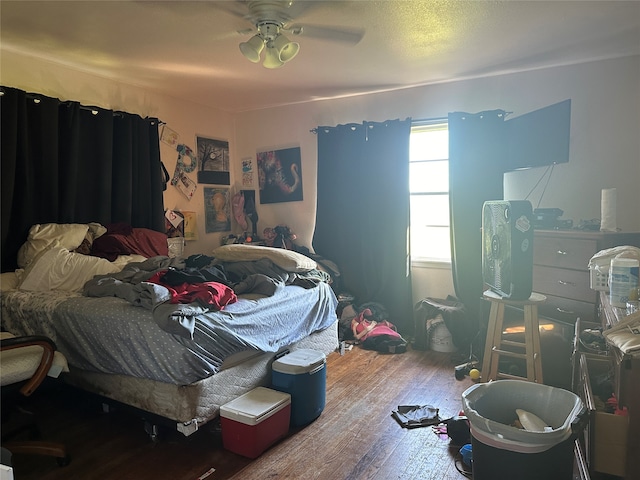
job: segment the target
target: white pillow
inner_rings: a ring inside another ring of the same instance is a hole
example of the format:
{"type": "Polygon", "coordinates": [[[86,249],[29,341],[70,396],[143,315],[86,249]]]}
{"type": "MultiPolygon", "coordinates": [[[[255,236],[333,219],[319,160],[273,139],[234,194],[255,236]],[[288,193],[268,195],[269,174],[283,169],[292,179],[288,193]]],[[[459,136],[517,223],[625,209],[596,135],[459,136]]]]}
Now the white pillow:
{"type": "Polygon", "coordinates": [[[213,250],[213,255],[216,259],[229,262],[248,261],[254,261],[264,258],[268,258],[276,265],[288,272],[305,272],[316,268],[317,264],[313,259],[294,251],[278,248],[262,246],[255,246],[240,244],[233,244],[221,246],[213,250]]]}
{"type": "Polygon", "coordinates": [[[112,263],[105,259],[71,252],[66,248],[55,243],[37,256],[27,267],[21,276],[22,280],[18,288],[22,290],[37,291],[60,290],[80,292],[87,281],[98,275],[118,272],[122,269],[122,265],[112,263]]]}
{"type": "Polygon", "coordinates": [[[89,230],[89,225],[85,224],[52,224],[36,224],[32,226],[29,232],[27,240],[20,248],[17,255],[17,263],[20,268],[25,268],[37,255],[55,242],[58,242],[60,246],[72,250],[78,247],[83,241],[89,230]]]}

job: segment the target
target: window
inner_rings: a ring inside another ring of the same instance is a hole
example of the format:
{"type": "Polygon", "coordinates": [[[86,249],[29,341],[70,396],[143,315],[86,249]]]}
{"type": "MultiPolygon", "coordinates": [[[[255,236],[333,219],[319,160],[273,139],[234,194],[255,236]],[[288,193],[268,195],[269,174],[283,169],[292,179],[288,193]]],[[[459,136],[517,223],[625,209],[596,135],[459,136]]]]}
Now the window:
{"type": "Polygon", "coordinates": [[[440,122],[414,124],[411,131],[410,142],[410,199],[411,257],[412,261],[451,262],[449,224],[448,131],[448,123],[440,122]]]}

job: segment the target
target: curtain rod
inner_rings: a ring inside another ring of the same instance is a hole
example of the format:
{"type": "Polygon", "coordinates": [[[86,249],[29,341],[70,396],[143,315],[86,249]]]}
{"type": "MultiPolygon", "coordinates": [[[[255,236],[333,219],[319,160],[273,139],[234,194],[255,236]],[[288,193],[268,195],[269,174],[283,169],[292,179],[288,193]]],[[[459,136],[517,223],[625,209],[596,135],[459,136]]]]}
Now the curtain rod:
{"type": "MultiPolygon", "coordinates": [[[[415,119],[411,119],[411,123],[413,124],[420,123],[439,122],[443,121],[448,120],[448,117],[432,117],[434,118],[415,119]]],[[[317,132],[317,128],[310,129],[310,133],[316,134],[317,132]]]]}
{"type": "MultiPolygon", "coordinates": [[[[97,114],[98,110],[111,111],[112,115],[117,116],[121,116],[125,114],[132,115],[132,114],[128,112],[118,111],[101,107],[93,106],[88,106],[80,104],[79,107],[82,110],[94,112],[97,114]]],[[[29,92],[24,92],[26,97],[33,100],[39,99],[41,97],[54,98],[52,97],[47,97],[47,95],[37,93],[29,92]]],[[[147,115],[146,119],[152,120],[156,120],[159,125],[165,125],[165,122],[155,117],[148,117],[147,115]]],[[[4,89],[0,88],[0,94],[4,95],[4,89]]],[[[65,101],[57,99],[60,103],[64,103],[65,101]]]]}
{"type": "Polygon", "coordinates": [[[448,120],[448,117],[444,116],[446,117],[434,117],[430,118],[412,119],[412,123],[426,123],[442,121],[448,120]]]}

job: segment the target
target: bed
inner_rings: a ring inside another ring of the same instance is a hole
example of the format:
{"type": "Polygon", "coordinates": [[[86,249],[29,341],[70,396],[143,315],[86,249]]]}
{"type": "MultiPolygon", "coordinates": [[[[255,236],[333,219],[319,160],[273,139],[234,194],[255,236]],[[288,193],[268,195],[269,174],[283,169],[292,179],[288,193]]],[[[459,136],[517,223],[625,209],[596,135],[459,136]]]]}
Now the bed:
{"type": "Polygon", "coordinates": [[[282,351],[308,347],[328,355],[338,347],[336,310],[337,302],[327,273],[319,270],[313,260],[296,252],[266,247],[230,245],[216,249],[209,255],[196,255],[186,259],[168,257],[165,252],[167,238],[155,232],[133,230],[113,234],[124,235],[126,242],[115,240],[106,227],[79,224],[75,227],[55,225],[34,226],[18,256],[19,271],[2,274],[1,285],[2,330],[17,335],[45,334],[53,339],[69,364],[69,372],[61,376],[66,383],[168,421],[186,436],[218,416],[220,406],[257,386],[270,384],[272,360],[282,351]],[[199,288],[186,294],[190,302],[173,302],[171,296],[179,292],[176,281],[182,274],[191,278],[189,285],[199,288]],[[214,283],[214,292],[200,288],[214,283]]]}

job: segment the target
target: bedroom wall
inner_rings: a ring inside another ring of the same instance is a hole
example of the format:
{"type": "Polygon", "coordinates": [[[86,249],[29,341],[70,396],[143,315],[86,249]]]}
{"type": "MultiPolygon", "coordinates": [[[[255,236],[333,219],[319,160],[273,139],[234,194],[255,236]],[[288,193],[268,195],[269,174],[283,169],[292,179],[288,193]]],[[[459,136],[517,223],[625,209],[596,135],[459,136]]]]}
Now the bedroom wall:
{"type": "MultiPolygon", "coordinates": [[[[630,57],[433,85],[371,95],[320,101],[243,113],[236,115],[154,93],[150,88],[123,84],[34,58],[3,52],[1,60],[0,79],[1,84],[60,98],[159,118],[180,135],[180,141],[194,147],[196,134],[229,140],[232,165],[231,188],[257,188],[256,151],[300,146],[302,155],[303,201],[258,206],[260,232],[267,226],[286,222],[298,236],[299,243],[309,246],[312,238],[315,208],[317,156],[315,135],[309,131],[317,126],[411,117],[415,119],[446,116],[451,111],[473,112],[501,108],[518,115],[568,98],[572,98],[572,118],[570,162],[555,167],[543,198],[539,187],[529,198],[535,206],[561,208],[565,213],[563,218],[578,220],[600,218],[600,189],[610,187],[618,188],[618,226],[626,231],[640,231],[640,214],[637,187],[640,182],[640,57],[630,57]],[[253,160],[254,185],[242,185],[241,160],[245,158],[253,160]]],[[[220,243],[220,234],[204,234],[203,185],[199,185],[195,196],[190,202],[171,185],[165,194],[165,207],[198,212],[198,240],[187,243],[186,253],[207,253],[220,243]]],[[[414,269],[414,298],[419,299],[426,296],[442,297],[453,292],[450,269],[438,266],[428,269],[414,269]]],[[[545,170],[539,168],[505,175],[505,199],[522,199],[532,190],[545,170]]],[[[172,148],[162,143],[162,158],[171,175],[174,170],[178,154],[172,148]]]]}
{"type": "MultiPolygon", "coordinates": [[[[427,86],[364,96],[328,100],[236,114],[234,129],[236,133],[235,158],[254,157],[261,148],[295,144],[301,146],[304,201],[260,206],[260,227],[286,222],[297,234],[302,244],[310,245],[313,234],[313,219],[315,215],[315,177],[317,169],[316,137],[310,130],[318,126],[411,117],[415,119],[442,117],[453,111],[479,112],[483,110],[502,109],[512,112],[514,116],[570,98],[572,102],[572,118],[569,163],[555,166],[543,196],[545,180],[534,190],[535,184],[545,172],[544,167],[505,174],[505,200],[523,199],[531,192],[529,199],[535,207],[557,207],[564,211],[563,218],[578,221],[600,218],[600,189],[614,187],[618,190],[617,224],[624,231],[640,231],[640,196],[637,189],[640,181],[640,57],[635,56],[427,86]]],[[[442,297],[453,293],[450,269],[434,266],[425,269],[414,266],[414,298],[418,300],[426,296],[442,297]]]]}

